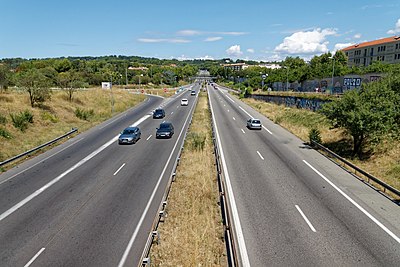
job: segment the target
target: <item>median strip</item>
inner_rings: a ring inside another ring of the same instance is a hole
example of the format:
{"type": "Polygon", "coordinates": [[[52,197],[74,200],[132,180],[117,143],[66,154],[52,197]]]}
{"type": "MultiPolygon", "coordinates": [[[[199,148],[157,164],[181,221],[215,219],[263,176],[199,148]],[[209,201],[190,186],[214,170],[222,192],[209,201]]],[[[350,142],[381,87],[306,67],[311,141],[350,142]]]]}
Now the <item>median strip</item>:
{"type": "Polygon", "coordinates": [[[164,222],[159,225],[158,230],[159,235],[158,242],[154,243],[150,252],[151,265],[158,266],[162,265],[177,266],[226,266],[226,255],[223,226],[221,220],[220,208],[218,204],[218,186],[211,134],[211,120],[205,93],[200,93],[198,102],[180,159],[175,178],[168,197],[168,204],[165,210],[166,216],[164,222]]]}

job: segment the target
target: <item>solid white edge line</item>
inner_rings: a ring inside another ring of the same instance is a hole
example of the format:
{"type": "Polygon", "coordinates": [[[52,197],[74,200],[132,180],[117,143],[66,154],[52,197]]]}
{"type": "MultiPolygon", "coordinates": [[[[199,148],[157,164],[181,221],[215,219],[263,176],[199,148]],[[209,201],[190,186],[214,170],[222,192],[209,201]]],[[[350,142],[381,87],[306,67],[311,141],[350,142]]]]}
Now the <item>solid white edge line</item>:
{"type": "Polygon", "coordinates": [[[245,132],[242,128],[241,130],[245,135],[245,132]]]}
{"type": "Polygon", "coordinates": [[[230,99],[232,98],[227,95],[229,94],[224,94],[231,102],[235,103],[236,102],[232,99],[230,99]]]}
{"type": "Polygon", "coordinates": [[[116,173],[117,175],[118,173],[126,164],[127,163],[123,163],[121,167],[120,165],[120,168],[113,174],[115,177],[116,173]]]}
{"type": "Polygon", "coordinates": [[[45,161],[58,154],[68,148],[84,139],[85,138],[81,138],[79,139],[73,143],[69,145],[57,152],[53,154],[42,160],[41,160],[33,165],[21,171],[16,174],[13,175],[5,180],[1,182],[0,181],[0,185],[8,181],[18,175],[28,170],[45,161]]]}
{"type": "MultiPolygon", "coordinates": [[[[62,178],[88,161],[98,154],[113,143],[117,141],[118,140],[118,136],[116,136],[110,140],[106,143],[101,146],[90,154],[81,160],[73,166],[37,190],[24,199],[19,202],[6,211],[0,215],[0,221],[1,221],[20,208],[34,198],[39,195],[54,184],[61,180],[62,178]]],[[[136,126],[149,117],[151,116],[147,115],[146,115],[140,119],[131,126],[136,126]]]]}
{"type": "Polygon", "coordinates": [[[25,263],[24,267],[29,267],[36,259],[45,249],[46,248],[41,248],[43,249],[40,249],[38,253],[36,253],[34,257],[26,264],[25,263]]]}
{"type": "Polygon", "coordinates": [[[368,212],[356,202],[346,194],[338,187],[321,173],[305,160],[302,161],[321,177],[329,184],[335,189],[343,196],[355,206],[369,218],[383,230],[393,238],[396,242],[400,243],[400,238],[397,236],[392,232],[385,226],[368,212]]]}
{"type": "MultiPolygon", "coordinates": [[[[185,128],[186,127],[182,127],[182,129],[179,135],[170,155],[167,161],[155,187],[153,191],[138,223],[136,226],[135,230],[132,235],[121,259],[118,265],[118,267],[123,267],[125,263],[130,251],[131,251],[132,247],[141,226],[153,201],[153,199],[156,193],[167,168],[174,152],[185,128]]],[[[184,126],[186,125],[192,111],[195,105],[192,105],[187,117],[184,123],[184,126]]]]}
{"type": "Polygon", "coordinates": [[[264,158],[258,150],[257,153],[262,160],[264,160],[264,158]]]}
{"type": "Polygon", "coordinates": [[[305,215],[298,205],[295,205],[296,208],[306,222],[310,228],[313,232],[316,232],[315,228],[313,226],[306,216],[305,215]]]}
{"type": "MultiPolygon", "coordinates": [[[[242,261],[242,266],[249,267],[250,265],[247,249],[245,243],[241,225],[237,208],[230,179],[228,170],[227,168],[223,150],[217,126],[215,122],[216,138],[220,149],[220,153],[221,159],[223,163],[222,165],[224,172],[225,176],[225,180],[229,196],[230,205],[232,209],[232,214],[234,222],[235,231],[237,235],[240,254],[242,261]]],[[[216,122],[212,105],[210,94],[208,94],[209,96],[210,107],[212,112],[213,121],[216,122]]]]}
{"type": "Polygon", "coordinates": [[[151,135],[145,140],[147,141],[153,136],[151,135]]]}
{"type": "Polygon", "coordinates": [[[240,106],[237,106],[250,117],[253,118],[253,116],[251,115],[245,110],[240,106]]]}
{"type": "Polygon", "coordinates": [[[263,125],[262,126],[266,131],[272,135],[272,132],[263,125]]]}

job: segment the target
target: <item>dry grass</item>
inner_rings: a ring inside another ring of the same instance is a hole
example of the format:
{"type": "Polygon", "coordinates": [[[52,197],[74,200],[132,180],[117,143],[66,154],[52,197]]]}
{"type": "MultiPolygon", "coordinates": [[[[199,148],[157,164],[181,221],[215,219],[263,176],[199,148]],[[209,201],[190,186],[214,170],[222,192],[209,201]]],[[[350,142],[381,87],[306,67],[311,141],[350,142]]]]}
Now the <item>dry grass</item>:
{"type": "MultiPolygon", "coordinates": [[[[242,100],[276,123],[279,124],[306,142],[309,141],[308,133],[313,127],[320,130],[323,144],[331,144],[330,147],[339,146],[346,146],[351,145],[350,137],[346,135],[342,130],[334,129],[330,129],[330,125],[326,119],[321,115],[311,111],[287,107],[256,100],[250,98],[242,99],[242,100]]],[[[361,160],[354,158],[346,158],[351,162],[390,185],[400,190],[400,141],[384,141],[375,147],[371,147],[372,154],[368,158],[361,160]]],[[[351,151],[351,147],[346,149],[351,151]]],[[[341,155],[345,157],[346,155],[341,155]]]]}
{"type": "MultiPolygon", "coordinates": [[[[42,107],[31,108],[27,93],[15,91],[9,91],[0,94],[0,115],[8,120],[5,125],[0,124],[0,128],[4,129],[11,134],[12,138],[8,139],[4,137],[0,136],[1,147],[0,150],[0,161],[4,160],[21,153],[55,138],[71,130],[71,128],[76,127],[82,132],[107,119],[112,116],[111,110],[110,91],[98,89],[91,89],[93,90],[79,91],[73,95],[73,102],[69,102],[65,92],[61,91],[53,91],[51,100],[44,103],[42,107]],[[11,120],[10,113],[18,113],[27,110],[33,114],[33,119],[34,123],[29,125],[27,130],[23,132],[13,126],[11,120]],[[76,108],[87,110],[94,109],[94,115],[89,121],[81,120],[75,116],[75,112],[76,108]]],[[[136,95],[123,90],[117,90],[113,89],[113,95],[115,100],[114,111],[114,115],[136,105],[146,98],[142,95],[136,95]]]]}
{"type": "Polygon", "coordinates": [[[206,93],[201,93],[198,104],[195,111],[193,120],[177,172],[176,179],[172,186],[168,200],[167,213],[167,219],[159,226],[160,238],[160,243],[153,245],[151,252],[151,262],[156,266],[226,266],[226,259],[223,232],[223,228],[220,211],[218,204],[218,188],[211,136],[211,125],[206,93]],[[199,142],[205,137],[204,149],[201,150],[199,142]]]}

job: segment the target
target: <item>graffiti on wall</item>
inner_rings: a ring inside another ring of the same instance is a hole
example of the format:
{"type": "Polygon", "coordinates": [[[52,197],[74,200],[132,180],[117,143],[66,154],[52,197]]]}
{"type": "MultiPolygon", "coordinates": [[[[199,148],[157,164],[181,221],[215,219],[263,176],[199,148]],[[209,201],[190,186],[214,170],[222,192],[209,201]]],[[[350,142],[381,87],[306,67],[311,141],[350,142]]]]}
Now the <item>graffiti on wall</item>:
{"type": "Polygon", "coordinates": [[[322,100],[316,99],[310,99],[299,97],[287,96],[289,97],[277,96],[255,95],[250,96],[255,99],[274,103],[280,105],[284,105],[288,107],[294,107],[302,109],[306,109],[312,111],[316,111],[320,109],[323,104],[327,102],[322,100]]]}

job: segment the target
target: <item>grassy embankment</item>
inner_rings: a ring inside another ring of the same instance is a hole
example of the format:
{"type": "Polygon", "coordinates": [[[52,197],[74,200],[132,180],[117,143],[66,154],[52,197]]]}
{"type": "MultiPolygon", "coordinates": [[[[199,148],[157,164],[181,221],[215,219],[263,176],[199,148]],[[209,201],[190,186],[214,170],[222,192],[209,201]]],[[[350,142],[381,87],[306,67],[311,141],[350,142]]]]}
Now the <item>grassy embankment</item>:
{"type": "Polygon", "coordinates": [[[197,105],[177,171],[175,181],[172,186],[168,200],[167,211],[167,216],[164,223],[159,225],[160,242],[153,245],[151,252],[151,264],[157,266],[226,266],[226,254],[224,244],[222,218],[220,213],[217,179],[211,132],[211,121],[206,93],[201,92],[199,96],[199,101],[197,105]]]}
{"type": "MultiPolygon", "coordinates": [[[[92,90],[79,91],[75,92],[73,96],[72,102],[69,102],[66,93],[62,91],[54,91],[50,100],[45,102],[43,106],[33,108],[30,106],[28,94],[24,92],[10,90],[6,92],[0,93],[0,115],[3,119],[0,128],[6,131],[10,134],[10,139],[0,135],[0,162],[51,140],[68,132],[71,128],[76,127],[82,132],[96,125],[112,116],[110,91],[98,89],[90,89],[92,90]],[[24,132],[14,127],[11,118],[10,114],[18,114],[25,111],[30,112],[33,116],[33,123],[28,123],[28,127],[24,132]],[[88,112],[93,109],[93,114],[88,116],[87,120],[79,119],[75,113],[77,109],[88,112]]],[[[136,105],[145,99],[145,95],[134,94],[130,93],[125,90],[117,90],[113,89],[114,103],[114,115],[136,105]]]]}
{"type": "Polygon", "coordinates": [[[329,148],[369,173],[377,177],[395,188],[400,189],[400,142],[396,141],[384,141],[377,145],[368,147],[366,153],[366,158],[361,160],[360,159],[351,157],[352,142],[349,136],[345,134],[343,130],[335,129],[331,129],[330,124],[323,115],[311,111],[293,108],[289,108],[270,103],[255,100],[250,98],[242,99],[242,100],[276,123],[282,126],[306,142],[310,141],[308,135],[310,130],[315,127],[319,129],[321,133],[322,141],[323,145],[329,148]]]}

